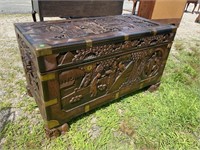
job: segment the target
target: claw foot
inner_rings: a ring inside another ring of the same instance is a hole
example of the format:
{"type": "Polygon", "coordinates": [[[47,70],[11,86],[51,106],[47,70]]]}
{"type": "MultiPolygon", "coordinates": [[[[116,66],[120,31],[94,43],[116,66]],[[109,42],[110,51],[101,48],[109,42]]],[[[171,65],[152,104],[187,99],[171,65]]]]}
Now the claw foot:
{"type": "Polygon", "coordinates": [[[160,86],[160,82],[159,82],[155,84],[150,86],[148,89],[149,92],[156,92],[154,91],[158,90],[159,86],[160,86]]]}
{"type": "Polygon", "coordinates": [[[46,127],[45,130],[47,138],[52,139],[54,139],[58,137],[62,134],[62,135],[66,133],[68,130],[69,132],[69,127],[67,123],[66,123],[61,126],[56,128],[50,129],[46,127]]]}

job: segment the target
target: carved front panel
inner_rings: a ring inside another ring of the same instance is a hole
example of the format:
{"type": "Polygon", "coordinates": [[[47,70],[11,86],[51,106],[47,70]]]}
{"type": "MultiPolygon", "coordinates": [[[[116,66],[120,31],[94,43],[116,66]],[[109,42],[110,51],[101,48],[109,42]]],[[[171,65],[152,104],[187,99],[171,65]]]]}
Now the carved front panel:
{"type": "Polygon", "coordinates": [[[123,90],[125,88],[133,87],[134,86],[139,89],[139,84],[146,80],[152,80],[161,76],[168,53],[166,46],[160,46],[162,47],[152,48],[146,49],[135,52],[131,52],[124,54],[111,57],[110,58],[98,61],[82,66],[69,70],[59,73],[59,80],[61,95],[61,101],[63,109],[68,110],[74,107],[87,102],[96,99],[94,98],[102,97],[108,94],[123,90]]]}

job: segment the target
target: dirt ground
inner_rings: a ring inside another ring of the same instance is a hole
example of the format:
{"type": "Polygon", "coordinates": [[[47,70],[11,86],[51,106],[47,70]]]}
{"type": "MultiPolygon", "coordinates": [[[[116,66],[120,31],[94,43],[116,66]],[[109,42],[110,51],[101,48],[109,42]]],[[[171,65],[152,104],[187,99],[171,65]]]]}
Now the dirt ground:
{"type": "Polygon", "coordinates": [[[200,39],[200,24],[194,22],[198,15],[197,14],[185,13],[182,19],[182,21],[178,29],[178,31],[176,35],[176,39],[182,39],[188,41],[188,40],[191,41],[195,39],[200,39]]]}

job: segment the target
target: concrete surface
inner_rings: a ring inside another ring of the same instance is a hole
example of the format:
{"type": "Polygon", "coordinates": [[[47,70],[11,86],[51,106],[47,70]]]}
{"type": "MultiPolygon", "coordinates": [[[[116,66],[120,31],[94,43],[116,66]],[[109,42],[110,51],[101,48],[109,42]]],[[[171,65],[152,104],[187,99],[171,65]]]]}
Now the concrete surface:
{"type": "Polygon", "coordinates": [[[31,11],[31,0],[0,0],[0,13],[6,13],[4,14],[11,13],[30,13],[31,11]]]}

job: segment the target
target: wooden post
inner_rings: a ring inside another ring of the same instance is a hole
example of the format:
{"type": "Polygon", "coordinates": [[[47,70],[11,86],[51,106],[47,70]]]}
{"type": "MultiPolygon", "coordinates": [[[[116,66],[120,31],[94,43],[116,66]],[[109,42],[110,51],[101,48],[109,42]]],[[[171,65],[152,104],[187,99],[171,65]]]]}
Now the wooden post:
{"type": "Polygon", "coordinates": [[[169,1],[161,0],[140,0],[140,4],[139,8],[138,15],[139,16],[149,19],[150,19],[164,23],[173,24],[178,26],[180,22],[183,15],[186,3],[186,0],[167,0],[169,1]]]}
{"type": "Polygon", "coordinates": [[[200,12],[199,14],[195,21],[196,23],[200,23],[200,12]]]}

